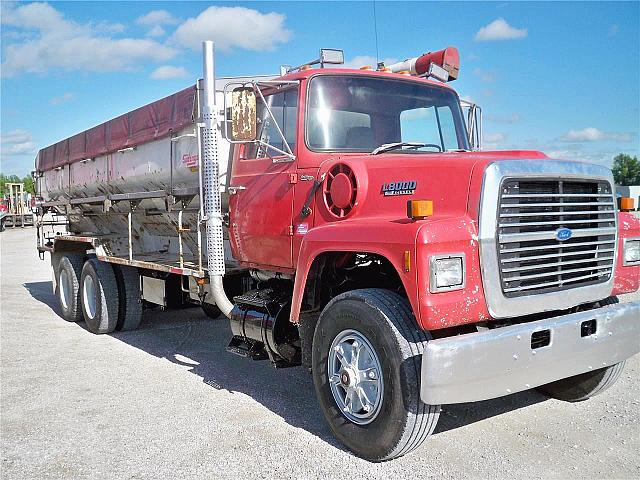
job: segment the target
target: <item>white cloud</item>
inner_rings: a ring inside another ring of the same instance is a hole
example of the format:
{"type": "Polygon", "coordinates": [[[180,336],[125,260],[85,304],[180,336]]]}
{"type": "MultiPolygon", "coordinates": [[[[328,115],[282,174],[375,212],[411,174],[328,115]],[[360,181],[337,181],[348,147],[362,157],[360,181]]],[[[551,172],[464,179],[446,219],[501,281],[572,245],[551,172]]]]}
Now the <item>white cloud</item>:
{"type": "Polygon", "coordinates": [[[2,156],[9,155],[21,155],[35,153],[36,149],[36,145],[30,133],[24,130],[17,129],[4,134],[4,133],[0,135],[0,139],[2,156]]]}
{"type": "Polygon", "coordinates": [[[165,30],[159,25],[155,25],[152,29],[148,31],[146,35],[150,37],[159,37],[165,35],[165,30]]]}
{"type": "Polygon", "coordinates": [[[593,127],[589,127],[579,130],[570,130],[560,137],[561,140],[567,142],[589,142],[604,141],[608,140],[611,141],[628,142],[632,140],[633,138],[632,134],[624,132],[605,132],[593,127]]]}
{"type": "Polygon", "coordinates": [[[517,113],[506,115],[486,115],[485,118],[489,121],[496,123],[503,124],[515,124],[521,121],[521,115],[517,113]]]}
{"type": "Polygon", "coordinates": [[[23,42],[9,44],[5,46],[2,76],[11,76],[33,72],[44,72],[52,68],[59,68],[71,71],[81,70],[99,72],[126,70],[136,66],[137,62],[149,60],[154,61],[165,61],[174,57],[177,52],[172,48],[149,39],[123,38],[112,38],[108,34],[121,31],[124,27],[119,24],[78,24],[65,18],[61,13],[47,3],[32,3],[3,9],[2,23],[16,28],[35,32],[33,37],[23,42]]]}
{"type": "Polygon", "coordinates": [[[7,144],[13,144],[26,142],[31,140],[32,138],[30,133],[24,130],[17,129],[6,133],[0,134],[0,143],[4,145],[7,144]]]}
{"type": "Polygon", "coordinates": [[[74,94],[70,92],[67,92],[63,94],[62,95],[53,97],[49,102],[53,105],[59,105],[67,102],[73,99],[74,95],[74,94]]]}
{"type": "Polygon", "coordinates": [[[292,32],[284,27],[285,15],[273,12],[267,13],[262,13],[256,10],[243,7],[224,7],[212,6],[200,13],[197,17],[188,19],[176,28],[172,38],[177,44],[197,50],[201,48],[201,41],[206,40],[213,40],[216,44],[216,48],[223,51],[227,51],[235,47],[257,51],[273,50],[277,45],[287,42],[292,37],[292,32]]]}
{"type": "MultiPolygon", "coordinates": [[[[545,151],[548,157],[556,159],[570,160],[584,162],[593,163],[611,167],[614,156],[621,152],[621,150],[608,150],[584,151],[580,150],[562,149],[561,147],[557,149],[549,149],[545,151]]],[[[635,154],[632,151],[628,153],[635,154]]]]}
{"type": "Polygon", "coordinates": [[[516,28],[510,25],[503,18],[499,18],[479,29],[475,36],[475,41],[495,41],[500,40],[521,39],[526,37],[528,33],[527,29],[522,29],[516,28]]]}
{"type": "Polygon", "coordinates": [[[174,17],[168,12],[165,10],[154,10],[140,17],[136,21],[136,23],[142,25],[147,26],[166,25],[170,25],[179,23],[179,20],[174,17]]]}
{"type": "Polygon", "coordinates": [[[483,138],[485,142],[494,143],[503,142],[506,138],[506,134],[497,132],[496,133],[492,133],[484,134],[483,138]]]}
{"type": "Polygon", "coordinates": [[[483,82],[488,83],[492,83],[496,81],[496,75],[492,72],[479,68],[475,68],[473,71],[474,75],[475,75],[483,82]]]}
{"type": "MultiPolygon", "coordinates": [[[[343,65],[340,65],[337,67],[354,69],[358,69],[364,66],[369,66],[376,70],[378,61],[377,62],[375,57],[366,55],[362,55],[354,57],[350,60],[346,61],[343,65]]],[[[385,65],[390,65],[399,61],[394,58],[386,58],[379,60],[385,63],[385,65]]]]}
{"type": "Polygon", "coordinates": [[[483,145],[484,150],[491,150],[504,149],[507,137],[506,133],[496,132],[494,133],[483,133],[483,139],[482,137],[483,145]]]}
{"type": "Polygon", "coordinates": [[[177,67],[168,65],[164,65],[159,67],[150,74],[150,78],[156,80],[179,78],[185,77],[188,74],[184,67],[177,67]]]}

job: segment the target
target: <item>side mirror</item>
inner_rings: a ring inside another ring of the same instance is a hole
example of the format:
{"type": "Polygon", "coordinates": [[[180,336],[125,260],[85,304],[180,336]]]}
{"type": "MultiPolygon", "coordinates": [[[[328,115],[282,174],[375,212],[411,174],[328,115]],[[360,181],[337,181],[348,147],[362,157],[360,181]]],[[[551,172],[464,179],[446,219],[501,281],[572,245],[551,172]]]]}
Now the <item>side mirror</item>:
{"type": "Polygon", "coordinates": [[[251,142],[256,140],[257,136],[257,122],[256,118],[257,104],[255,92],[252,87],[237,87],[232,92],[231,123],[231,140],[241,142],[251,142]]]}
{"type": "Polygon", "coordinates": [[[460,102],[463,113],[465,116],[467,131],[467,135],[470,146],[472,150],[477,151],[482,150],[482,110],[480,106],[467,101],[461,100],[460,102]]]}

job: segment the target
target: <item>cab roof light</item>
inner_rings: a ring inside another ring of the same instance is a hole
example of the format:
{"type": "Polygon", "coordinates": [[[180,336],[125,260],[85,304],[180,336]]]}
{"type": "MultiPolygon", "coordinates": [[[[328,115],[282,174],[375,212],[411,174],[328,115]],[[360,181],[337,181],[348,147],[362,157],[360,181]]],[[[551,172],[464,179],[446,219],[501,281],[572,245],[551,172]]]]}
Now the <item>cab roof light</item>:
{"type": "Polygon", "coordinates": [[[311,68],[311,66],[319,64],[323,69],[325,64],[334,64],[332,65],[344,64],[344,52],[340,49],[320,49],[319,59],[309,62],[297,67],[281,66],[281,74],[286,68],[285,74],[297,71],[307,70],[311,68]]]}
{"type": "Polygon", "coordinates": [[[407,214],[408,218],[415,220],[423,219],[433,215],[433,202],[430,200],[408,200],[407,203],[407,214]]]}

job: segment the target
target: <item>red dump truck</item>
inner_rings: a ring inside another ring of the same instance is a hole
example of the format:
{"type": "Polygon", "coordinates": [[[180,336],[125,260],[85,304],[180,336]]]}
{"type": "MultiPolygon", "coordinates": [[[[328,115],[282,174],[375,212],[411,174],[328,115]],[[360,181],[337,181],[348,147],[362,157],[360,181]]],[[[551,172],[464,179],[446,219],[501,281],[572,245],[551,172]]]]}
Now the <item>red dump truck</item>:
{"type": "Polygon", "coordinates": [[[340,50],[322,50],[319,59],[297,68],[283,67],[279,75],[215,79],[213,44],[204,42],[204,78],[185,90],[120,116],[41,150],[36,160],[38,251],[50,253],[55,287],[63,317],[99,335],[138,327],[145,303],[171,307],[188,302],[200,304],[210,317],[228,316],[232,331],[228,351],[255,360],[269,360],[275,367],[304,366],[311,370],[319,403],[334,435],[352,452],[371,461],[389,460],[414,450],[434,431],[442,404],[480,401],[534,388],[560,400],[581,401],[606,389],[619,378],[626,359],[637,353],[640,345],[640,303],[618,304],[617,295],[638,290],[640,282],[640,221],[617,209],[612,172],[603,166],[552,159],[537,151],[481,151],[481,112],[475,105],[463,104],[449,82],[459,75],[458,51],[452,47],[394,64],[356,70],[335,67],[343,61],[340,50]]]}

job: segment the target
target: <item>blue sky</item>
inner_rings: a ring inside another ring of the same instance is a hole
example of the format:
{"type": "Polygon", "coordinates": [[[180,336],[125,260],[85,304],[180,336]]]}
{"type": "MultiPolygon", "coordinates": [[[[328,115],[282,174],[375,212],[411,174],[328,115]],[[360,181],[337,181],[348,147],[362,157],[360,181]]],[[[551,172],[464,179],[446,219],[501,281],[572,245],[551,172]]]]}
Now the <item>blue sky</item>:
{"type": "MultiPolygon", "coordinates": [[[[199,42],[206,37],[217,41],[217,74],[226,76],[277,73],[281,64],[301,64],[316,57],[319,47],[342,48],[350,65],[375,64],[376,48],[373,2],[247,2],[237,3],[183,2],[75,2],[21,3],[3,1],[1,41],[1,172],[23,175],[33,169],[33,159],[38,149],[129,110],[186,87],[201,74],[199,42]]],[[[442,2],[375,2],[379,58],[400,60],[451,45],[458,47],[461,55],[461,77],[452,84],[461,95],[482,105],[485,117],[485,147],[539,149],[554,157],[591,161],[608,165],[618,152],[640,155],[640,3],[636,2],[442,2]]]]}

